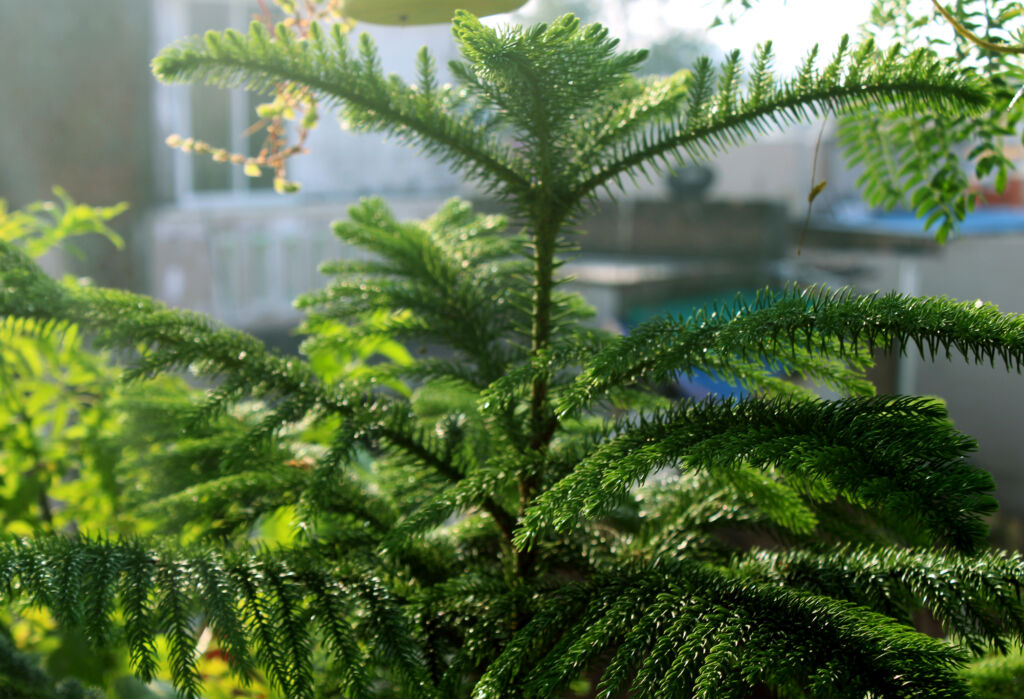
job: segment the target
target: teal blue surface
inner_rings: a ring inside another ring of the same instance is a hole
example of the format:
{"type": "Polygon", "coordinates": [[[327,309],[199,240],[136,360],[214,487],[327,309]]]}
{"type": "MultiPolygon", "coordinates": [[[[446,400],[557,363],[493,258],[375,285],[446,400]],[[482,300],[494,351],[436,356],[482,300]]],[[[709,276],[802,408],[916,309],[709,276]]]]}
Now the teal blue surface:
{"type": "MultiPolygon", "coordinates": [[[[696,311],[704,309],[709,313],[718,308],[731,307],[739,300],[749,303],[753,303],[760,288],[703,293],[665,301],[655,304],[642,304],[634,306],[627,310],[624,322],[628,332],[644,322],[654,318],[668,316],[688,318],[696,311]]],[[[710,395],[727,396],[740,398],[748,394],[747,390],[724,381],[715,375],[699,372],[692,375],[678,374],[675,389],[684,396],[700,400],[710,395]]]]}
{"type": "Polygon", "coordinates": [[[628,328],[632,328],[646,321],[656,317],[662,317],[666,315],[688,317],[694,312],[701,309],[714,310],[715,304],[720,308],[724,306],[731,306],[739,299],[749,303],[753,303],[758,292],[764,287],[755,289],[731,290],[723,290],[719,292],[711,292],[669,300],[655,304],[642,304],[634,306],[626,311],[625,323],[628,328]]]}

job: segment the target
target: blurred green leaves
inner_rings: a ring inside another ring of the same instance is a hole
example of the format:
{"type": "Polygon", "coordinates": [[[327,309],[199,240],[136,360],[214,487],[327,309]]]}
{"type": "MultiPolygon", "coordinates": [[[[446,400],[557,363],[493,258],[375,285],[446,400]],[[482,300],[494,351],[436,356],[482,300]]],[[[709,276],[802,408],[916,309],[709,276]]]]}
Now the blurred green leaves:
{"type": "Polygon", "coordinates": [[[118,248],[124,247],[123,239],[108,225],[109,221],[126,211],[128,207],[127,202],[105,207],[95,207],[77,203],[60,187],[53,188],[57,201],[34,202],[22,209],[9,211],[5,200],[0,199],[0,241],[19,243],[30,257],[37,258],[58,246],[75,254],[82,254],[68,239],[91,234],[100,234],[118,248]]]}
{"type": "MultiPolygon", "coordinates": [[[[59,530],[83,527],[107,530],[112,524],[115,489],[112,465],[115,461],[113,441],[120,420],[117,408],[119,370],[111,365],[107,356],[93,350],[74,323],[7,317],[0,320],[0,525],[7,534],[27,535],[40,529],[59,530]]],[[[58,246],[72,250],[70,239],[98,233],[120,248],[124,241],[107,223],[128,208],[126,204],[98,208],[76,203],[63,189],[56,187],[54,202],[38,202],[11,212],[0,199],[0,240],[21,246],[31,257],[38,257],[58,246]]]]}

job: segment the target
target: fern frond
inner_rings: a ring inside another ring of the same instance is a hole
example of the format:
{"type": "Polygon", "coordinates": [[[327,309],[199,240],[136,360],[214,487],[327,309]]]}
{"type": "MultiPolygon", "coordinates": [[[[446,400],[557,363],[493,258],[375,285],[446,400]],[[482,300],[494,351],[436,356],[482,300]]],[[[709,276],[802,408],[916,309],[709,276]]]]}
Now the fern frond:
{"type": "Polygon", "coordinates": [[[280,82],[300,84],[314,93],[323,104],[340,106],[342,115],[352,128],[384,132],[440,158],[455,170],[461,170],[490,190],[521,191],[529,187],[520,162],[507,146],[476,124],[470,115],[458,116],[448,109],[452,97],[448,89],[421,91],[381,72],[375,46],[366,34],[361,37],[356,55],[350,50],[348,39],[338,25],[328,37],[318,25],[306,41],[273,41],[265,26],[254,21],[247,36],[229,29],[223,33],[207,32],[206,37],[165,49],[153,62],[154,74],[165,82],[204,82],[224,87],[245,87],[260,93],[272,93],[280,82]]]}
{"type": "Polygon", "coordinates": [[[527,510],[515,540],[525,546],[548,527],[564,532],[575,527],[579,517],[594,517],[656,470],[675,465],[685,469],[711,469],[726,473],[743,463],[811,477],[832,484],[848,501],[870,509],[898,511],[923,527],[937,539],[960,550],[971,551],[983,543],[987,529],[980,517],[995,510],[991,475],[964,462],[965,454],[975,448],[975,442],[953,430],[943,407],[928,399],[882,397],[831,402],[751,399],[735,403],[727,400],[688,404],[655,416],[641,416],[637,423],[597,449],[569,475],[541,494],[527,510]]]}
{"type": "Polygon", "coordinates": [[[605,388],[639,380],[669,381],[674,373],[701,370],[708,354],[726,368],[732,360],[788,364],[802,348],[808,352],[839,358],[856,357],[861,348],[889,348],[897,344],[901,353],[916,346],[922,356],[943,355],[950,360],[957,353],[968,361],[994,363],[996,359],[1019,371],[1024,360],[1024,317],[1000,313],[992,304],[959,302],[944,298],[916,298],[893,292],[885,295],[857,296],[848,291],[833,292],[823,289],[800,290],[794,287],[782,292],[762,291],[752,304],[738,299],[734,305],[710,312],[701,310],[689,318],[656,319],[636,328],[631,335],[612,343],[589,363],[560,403],[561,412],[571,412],[600,397],[605,388]]]}
{"type": "Polygon", "coordinates": [[[740,55],[733,52],[720,69],[718,90],[712,89],[714,73],[709,60],[697,63],[690,87],[690,103],[683,114],[665,124],[658,115],[649,128],[638,134],[635,124],[624,123],[622,137],[612,140],[591,172],[572,192],[574,202],[638,169],[652,168],[659,159],[687,156],[692,160],[704,160],[727,147],[743,143],[768,130],[825,113],[838,113],[856,108],[886,108],[893,104],[905,112],[914,109],[968,113],[979,111],[989,103],[986,91],[967,71],[952,70],[928,51],[917,51],[901,56],[895,53],[880,55],[869,43],[847,57],[842,47],[830,66],[817,73],[809,63],[797,77],[769,85],[770,47],[755,55],[754,79],[745,95],[740,93],[740,55]]]}

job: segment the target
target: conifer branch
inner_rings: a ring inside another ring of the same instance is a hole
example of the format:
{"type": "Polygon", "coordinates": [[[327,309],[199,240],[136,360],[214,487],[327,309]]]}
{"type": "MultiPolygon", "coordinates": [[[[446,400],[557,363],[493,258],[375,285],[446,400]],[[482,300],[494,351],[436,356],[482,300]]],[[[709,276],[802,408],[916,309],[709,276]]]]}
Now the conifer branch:
{"type": "Polygon", "coordinates": [[[160,519],[168,531],[174,531],[191,522],[217,521],[220,532],[229,528],[249,527],[260,517],[280,507],[299,501],[305,488],[309,487],[309,476],[297,467],[280,467],[234,473],[204,481],[169,495],[143,503],[133,511],[137,516],[160,519]]]}
{"type": "Polygon", "coordinates": [[[0,690],[6,696],[19,699],[104,699],[104,694],[97,689],[86,689],[76,680],[67,678],[58,682],[38,666],[36,658],[19,650],[6,634],[0,634],[0,690]]]}
{"type": "Polygon", "coordinates": [[[194,367],[209,377],[234,374],[244,377],[251,393],[305,396],[342,413],[351,412],[348,398],[324,386],[304,363],[274,355],[257,339],[242,332],[220,326],[201,314],[169,308],[147,297],[123,291],[58,283],[48,277],[19,251],[6,243],[0,243],[0,270],[5,286],[0,295],[0,314],[34,318],[43,321],[72,321],[93,332],[101,346],[134,349],[142,345],[151,352],[143,352],[135,373],[145,375],[161,371],[194,367]]]}
{"type": "Polygon", "coordinates": [[[299,43],[285,30],[276,32],[274,41],[262,23],[252,22],[248,36],[229,29],[222,33],[208,32],[204,37],[166,49],[152,62],[155,75],[165,82],[204,82],[222,87],[245,87],[256,92],[270,93],[282,82],[300,84],[313,93],[326,105],[341,105],[343,115],[353,128],[386,132],[439,157],[492,190],[523,191],[529,187],[520,165],[507,147],[474,124],[471,118],[454,116],[452,96],[443,88],[427,93],[381,72],[374,44],[365,33],[359,39],[358,56],[353,56],[342,28],[337,24],[329,37],[314,23],[309,38],[299,43]]]}
{"type": "MultiPolygon", "coordinates": [[[[337,571],[328,579],[322,560],[313,558],[313,550],[273,553],[232,554],[230,560],[209,549],[187,553],[154,549],[135,541],[110,542],[101,540],[53,538],[35,542],[16,542],[0,545],[0,573],[4,590],[24,594],[29,602],[46,604],[72,627],[80,617],[75,610],[93,594],[120,600],[125,610],[129,647],[137,672],[152,674],[156,634],[168,634],[173,682],[182,696],[198,696],[199,680],[195,663],[195,629],[191,614],[200,611],[212,624],[238,659],[237,670],[251,672],[250,655],[270,674],[271,680],[291,697],[311,696],[309,621],[323,629],[343,668],[359,655],[345,639],[344,618],[361,619],[359,611],[334,618],[310,615],[313,606],[340,611],[351,605],[366,614],[364,633],[378,641],[374,646],[376,661],[395,668],[406,679],[409,696],[434,697],[430,680],[423,675],[417,641],[389,593],[357,571],[337,571]],[[107,586],[85,592],[83,580],[107,578],[107,586]],[[196,595],[196,586],[207,594],[196,595]],[[97,573],[99,565],[109,572],[97,573]]],[[[366,679],[356,668],[349,668],[349,676],[354,682],[366,679]]],[[[366,693],[366,684],[355,688],[356,694],[366,693]]]]}
{"type": "Polygon", "coordinates": [[[530,622],[515,634],[475,687],[473,696],[484,698],[520,690],[527,697],[551,696],[550,690],[568,683],[586,663],[581,653],[598,652],[608,644],[621,644],[601,680],[599,696],[610,698],[632,678],[631,697],[697,696],[746,697],[757,681],[773,687],[800,686],[814,694],[825,692],[834,696],[855,697],[870,693],[900,695],[935,692],[937,696],[966,696],[966,689],[952,671],[963,659],[951,645],[923,636],[887,617],[839,600],[747,580],[737,580],[712,567],[689,563],[673,563],[597,576],[584,583],[571,583],[552,592],[530,622]],[[856,665],[834,664],[835,657],[860,658],[856,665]],[[594,645],[576,643],[591,632],[594,645]],[[794,634],[794,628],[811,630],[807,635],[794,634]]]}
{"type": "Polygon", "coordinates": [[[592,174],[580,182],[571,195],[572,202],[584,199],[596,190],[637,169],[643,171],[660,159],[688,156],[693,160],[704,160],[728,146],[739,145],[770,129],[825,113],[837,113],[854,108],[886,108],[895,102],[903,110],[918,109],[977,113],[989,103],[987,93],[966,71],[951,71],[931,54],[921,51],[899,58],[895,49],[880,57],[870,43],[858,47],[847,62],[844,43],[830,65],[818,72],[810,59],[795,78],[769,85],[770,54],[757,57],[750,90],[745,96],[739,93],[739,53],[732,54],[722,68],[720,89],[712,90],[714,70],[707,59],[698,63],[689,86],[690,103],[684,115],[660,122],[658,109],[653,113],[650,128],[637,134],[637,125],[628,121],[622,124],[622,139],[612,141],[592,174]]]}
{"type": "Polygon", "coordinates": [[[335,232],[341,240],[378,254],[380,261],[329,264],[322,270],[338,277],[326,290],[302,296],[297,305],[315,313],[314,319],[327,318],[351,323],[377,334],[387,333],[399,339],[416,339],[447,344],[473,361],[479,369],[480,381],[491,382],[503,374],[508,342],[523,319],[509,299],[525,291],[522,261],[514,259],[524,248],[521,237],[500,235],[506,224],[503,217],[477,215],[465,202],[450,199],[435,215],[421,225],[398,222],[380,199],[368,199],[349,209],[350,220],[335,225],[335,232]],[[390,314],[386,320],[380,320],[380,313],[390,314]]]}
{"type": "Polygon", "coordinates": [[[597,106],[605,107],[602,97],[609,92],[618,90],[620,84],[646,56],[646,51],[616,52],[617,40],[610,38],[607,29],[595,24],[584,26],[572,15],[564,15],[550,24],[540,24],[528,29],[512,27],[499,31],[487,27],[466,11],[458,11],[453,22],[453,32],[468,63],[458,62],[452,65],[456,78],[470,89],[486,107],[496,113],[502,122],[510,125],[516,138],[523,143],[529,165],[530,191],[524,193],[519,205],[524,213],[530,210],[529,203],[548,196],[556,202],[563,196],[561,174],[574,157],[574,145],[565,135],[574,133],[572,123],[597,106]]]}
{"type": "MultiPolygon", "coordinates": [[[[171,310],[150,299],[125,292],[85,287],[62,286],[48,278],[18,251],[5,245],[0,251],[0,270],[8,285],[0,295],[0,312],[49,320],[74,319],[86,329],[94,330],[104,344],[132,348],[143,342],[152,348],[140,361],[136,371],[142,375],[197,364],[207,376],[233,375],[246,392],[284,397],[279,412],[266,418],[263,428],[252,433],[238,448],[243,448],[310,412],[316,406],[332,414],[361,417],[364,439],[379,435],[452,481],[459,481],[463,475],[419,440],[400,409],[386,411],[392,418],[390,426],[374,424],[389,404],[385,398],[350,395],[324,385],[305,363],[272,355],[261,342],[241,332],[217,327],[203,316],[185,311],[171,310]]],[[[489,496],[483,504],[506,534],[510,536],[514,520],[489,496]]]]}
{"type": "Polygon", "coordinates": [[[579,517],[595,517],[657,469],[676,465],[684,469],[730,470],[746,463],[759,468],[774,468],[830,483],[850,502],[884,511],[894,507],[926,528],[937,539],[963,552],[977,550],[988,531],[980,517],[995,510],[991,475],[965,463],[964,455],[975,448],[974,442],[951,429],[944,408],[929,400],[884,397],[830,401],[748,399],[742,402],[714,401],[684,405],[661,414],[641,416],[636,425],[623,426],[618,436],[604,443],[569,475],[540,495],[525,515],[514,541],[527,548],[539,534],[550,528],[563,533],[575,528],[579,517]]]}
{"type": "MultiPolygon", "coordinates": [[[[123,465],[83,463],[83,475],[132,480],[127,504],[155,524],[220,546],[56,536],[0,544],[0,589],[102,645],[124,640],[133,672],[150,682],[166,656],[174,686],[186,697],[202,693],[198,639],[213,635],[241,684],[264,679],[281,696],[548,697],[564,694],[578,677],[595,680],[597,696],[747,698],[764,692],[782,696],[967,696],[957,669],[968,655],[1024,641],[1024,572],[1019,555],[980,552],[993,503],[991,477],[966,461],[974,441],[954,430],[939,400],[876,396],[863,376],[873,349],[892,348],[1022,368],[1024,321],[985,304],[791,289],[709,312],[651,322],[621,340],[584,328],[586,303],[560,289],[556,274],[575,219],[598,191],[685,158],[699,159],[776,126],[847,108],[870,114],[970,114],[988,104],[979,81],[928,53],[876,52],[870,43],[817,69],[814,51],[792,81],[773,76],[771,46],[757,48],[748,77],[736,51],[717,70],[701,59],[692,74],[635,79],[644,51],[620,51],[606,29],[568,17],[530,28],[493,29],[459,11],[454,28],[464,59],[452,65],[456,88],[440,87],[430,54],[419,53],[416,86],[383,74],[375,46],[365,37],[351,51],[342,32],[312,28],[301,42],[289,30],[214,33],[167,50],[153,64],[161,78],[314,96],[336,107],[353,128],[393,134],[482,183],[506,203],[521,233],[454,200],[425,222],[400,223],[378,199],[362,202],[335,233],[372,257],[328,263],[329,289],[305,297],[308,361],[278,356],[250,336],[135,295],[52,281],[8,242],[0,245],[0,337],[25,332],[57,345],[78,326],[99,344],[130,354],[132,379],[188,368],[218,383],[202,395],[170,376],[129,387],[102,460],[121,450],[123,465]],[[673,401],[650,388],[681,373],[713,373],[753,392],[746,400],[673,401]],[[277,548],[253,548],[253,527],[267,514],[296,516],[304,533],[277,548]],[[822,401],[778,374],[798,374],[851,396],[822,401]],[[943,624],[951,640],[930,639],[907,622],[924,608],[943,624]],[[443,357],[414,358],[413,342],[442,348],[443,357]]],[[[0,661],[28,691],[59,692],[8,651],[0,635],[0,661]]],[[[0,238],[18,240],[26,223],[0,207],[0,238]]]]}
{"type": "MultiPolygon", "coordinates": [[[[492,495],[480,493],[477,481],[479,473],[469,473],[452,459],[442,457],[440,448],[430,443],[428,438],[411,426],[412,415],[399,409],[389,409],[384,405],[368,413],[374,418],[355,433],[356,437],[372,440],[376,435],[382,437],[399,450],[410,455],[457,486],[450,493],[455,499],[448,512],[461,509],[475,497],[479,498],[481,506],[489,513],[509,541],[515,526],[515,520],[508,512],[492,495]],[[466,482],[467,475],[471,481],[466,482]]],[[[436,516],[424,514],[427,522],[435,523],[436,516]]],[[[421,526],[409,524],[413,530],[418,530],[421,526]]]]}
{"type": "Polygon", "coordinates": [[[1024,637],[1022,590],[1024,586],[1024,565],[1018,553],[988,552],[972,557],[941,551],[848,546],[829,550],[795,550],[783,552],[755,551],[742,557],[736,569],[742,574],[838,598],[848,599],[894,618],[910,621],[914,611],[928,607],[957,642],[965,644],[975,653],[983,652],[988,646],[1005,653],[1011,642],[1019,643],[1024,637]]]}
{"type": "Polygon", "coordinates": [[[835,500],[836,491],[830,484],[799,478],[786,478],[774,468],[763,470],[744,465],[726,471],[706,470],[681,474],[676,478],[665,478],[641,490],[637,496],[641,503],[644,520],[635,549],[670,554],[680,543],[703,540],[718,527],[734,527],[739,524],[759,531],[777,533],[789,539],[800,539],[816,534],[820,521],[816,506],[819,502],[835,500]]]}
{"type": "Polygon", "coordinates": [[[1020,371],[1024,358],[1024,317],[1001,313],[992,305],[979,302],[959,302],[944,298],[913,298],[894,292],[884,295],[858,296],[847,290],[833,292],[826,289],[800,290],[794,287],[780,293],[764,291],[750,304],[741,300],[711,312],[702,309],[689,318],[656,319],[636,328],[631,335],[612,343],[588,364],[559,404],[560,413],[575,411],[601,397],[607,387],[635,381],[669,381],[674,373],[701,369],[706,353],[726,364],[732,361],[785,362],[801,347],[810,353],[836,357],[855,357],[863,349],[898,347],[901,354],[916,346],[922,357],[959,355],[975,363],[1002,361],[1008,369],[1020,371]]]}

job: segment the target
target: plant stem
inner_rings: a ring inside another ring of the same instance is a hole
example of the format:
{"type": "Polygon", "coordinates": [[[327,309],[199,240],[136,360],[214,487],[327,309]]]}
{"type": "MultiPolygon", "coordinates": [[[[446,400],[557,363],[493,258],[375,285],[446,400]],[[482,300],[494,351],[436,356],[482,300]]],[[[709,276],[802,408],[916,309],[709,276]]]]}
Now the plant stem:
{"type": "MultiPolygon", "coordinates": [[[[549,347],[552,325],[552,301],[555,248],[561,217],[554,214],[551,202],[545,202],[547,216],[541,218],[534,230],[534,291],[531,338],[531,360],[549,347]]],[[[529,451],[536,459],[521,476],[519,485],[520,495],[520,516],[537,493],[541,483],[541,452],[545,450],[555,431],[557,420],[551,412],[548,402],[549,377],[546,370],[537,373],[532,383],[530,401],[530,434],[529,451]]],[[[532,548],[520,552],[517,561],[518,572],[524,578],[532,575],[535,556],[532,548]]]]}
{"type": "MultiPolygon", "coordinates": [[[[553,278],[554,231],[547,235],[542,231],[538,231],[535,240],[535,279],[531,355],[534,359],[550,345],[551,323],[551,302],[553,278]]],[[[549,378],[546,371],[541,371],[534,378],[531,390],[530,417],[531,450],[540,450],[550,437],[545,438],[550,418],[546,411],[549,378]]]]}
{"type": "MultiPolygon", "coordinates": [[[[454,483],[461,481],[464,476],[444,461],[438,458],[420,445],[408,439],[402,433],[391,431],[383,431],[392,442],[432,467],[440,474],[454,483]]],[[[515,519],[496,501],[491,497],[487,497],[484,501],[483,506],[501,530],[506,541],[511,542],[515,526],[515,519]]]]}

